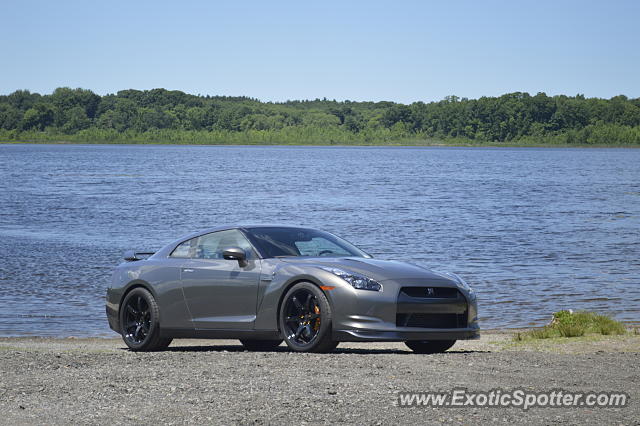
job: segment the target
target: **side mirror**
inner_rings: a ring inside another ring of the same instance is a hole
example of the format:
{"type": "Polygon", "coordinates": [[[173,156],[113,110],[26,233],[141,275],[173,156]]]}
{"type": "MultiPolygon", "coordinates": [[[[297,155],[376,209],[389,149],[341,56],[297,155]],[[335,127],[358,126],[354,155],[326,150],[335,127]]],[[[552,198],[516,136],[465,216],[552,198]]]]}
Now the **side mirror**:
{"type": "Polygon", "coordinates": [[[249,263],[246,260],[246,254],[244,250],[238,247],[231,247],[223,250],[223,255],[224,259],[229,260],[237,260],[240,266],[243,267],[249,263]]]}

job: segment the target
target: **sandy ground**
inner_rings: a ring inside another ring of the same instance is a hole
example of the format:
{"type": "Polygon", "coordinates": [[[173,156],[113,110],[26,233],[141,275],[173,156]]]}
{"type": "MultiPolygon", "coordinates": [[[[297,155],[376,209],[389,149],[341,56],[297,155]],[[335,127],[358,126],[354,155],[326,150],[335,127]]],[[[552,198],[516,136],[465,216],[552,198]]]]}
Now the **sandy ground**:
{"type": "Polygon", "coordinates": [[[459,342],[447,354],[414,355],[401,343],[342,344],[331,354],[291,354],[284,345],[272,352],[248,352],[235,340],[176,340],[167,351],[154,353],[135,353],[128,351],[119,339],[0,338],[0,424],[207,424],[338,423],[358,424],[507,423],[520,422],[542,424],[640,424],[640,336],[633,335],[592,339],[586,338],[513,345],[510,333],[485,332],[480,340],[459,342]],[[496,388],[542,392],[560,388],[570,391],[621,391],[630,394],[630,404],[621,408],[532,408],[526,411],[519,408],[469,407],[443,408],[394,406],[398,391],[448,391],[454,388],[464,388],[470,391],[487,391],[496,388]]]}

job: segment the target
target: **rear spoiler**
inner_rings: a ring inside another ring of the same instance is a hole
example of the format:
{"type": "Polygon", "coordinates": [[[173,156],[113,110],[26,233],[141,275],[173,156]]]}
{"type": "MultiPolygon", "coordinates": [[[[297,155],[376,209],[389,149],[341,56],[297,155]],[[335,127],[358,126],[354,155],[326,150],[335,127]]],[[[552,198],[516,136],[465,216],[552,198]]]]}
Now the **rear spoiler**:
{"type": "Polygon", "coordinates": [[[124,260],[129,262],[143,260],[144,258],[139,256],[147,256],[147,257],[152,255],[156,252],[137,252],[133,250],[129,250],[125,252],[123,256],[124,260]]]}

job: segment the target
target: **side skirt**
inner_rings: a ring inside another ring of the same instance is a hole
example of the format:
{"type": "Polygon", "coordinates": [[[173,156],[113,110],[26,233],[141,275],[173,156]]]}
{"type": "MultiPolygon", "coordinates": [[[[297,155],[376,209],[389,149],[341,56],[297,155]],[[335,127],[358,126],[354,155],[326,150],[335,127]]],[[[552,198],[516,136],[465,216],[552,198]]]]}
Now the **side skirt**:
{"type": "Polygon", "coordinates": [[[218,329],[214,330],[206,329],[165,329],[161,329],[161,336],[167,338],[190,338],[213,339],[246,339],[275,340],[282,339],[279,331],[265,330],[239,330],[235,329],[229,330],[222,330],[218,329]]]}

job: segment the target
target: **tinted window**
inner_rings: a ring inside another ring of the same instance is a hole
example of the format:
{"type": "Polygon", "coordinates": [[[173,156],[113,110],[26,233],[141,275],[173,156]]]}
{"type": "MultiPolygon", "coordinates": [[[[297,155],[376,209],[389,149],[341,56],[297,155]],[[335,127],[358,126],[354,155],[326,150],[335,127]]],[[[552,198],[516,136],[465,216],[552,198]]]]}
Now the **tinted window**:
{"type": "Polygon", "coordinates": [[[193,257],[201,259],[224,259],[223,254],[224,250],[233,247],[238,247],[244,250],[248,259],[255,258],[253,249],[248,241],[240,231],[234,230],[225,230],[204,235],[197,238],[195,244],[193,257]]]}
{"type": "Polygon", "coordinates": [[[187,241],[186,241],[177,246],[173,251],[170,256],[172,257],[185,258],[191,257],[191,248],[192,244],[197,239],[192,239],[187,241]]]}
{"type": "Polygon", "coordinates": [[[329,254],[337,256],[351,256],[352,254],[344,248],[322,237],[314,237],[307,241],[297,241],[294,243],[301,256],[316,256],[329,255],[329,254]]]}
{"type": "Polygon", "coordinates": [[[255,246],[265,258],[284,256],[343,257],[369,257],[366,253],[346,241],[326,232],[317,230],[300,228],[259,227],[248,229],[250,238],[255,246]]]}

